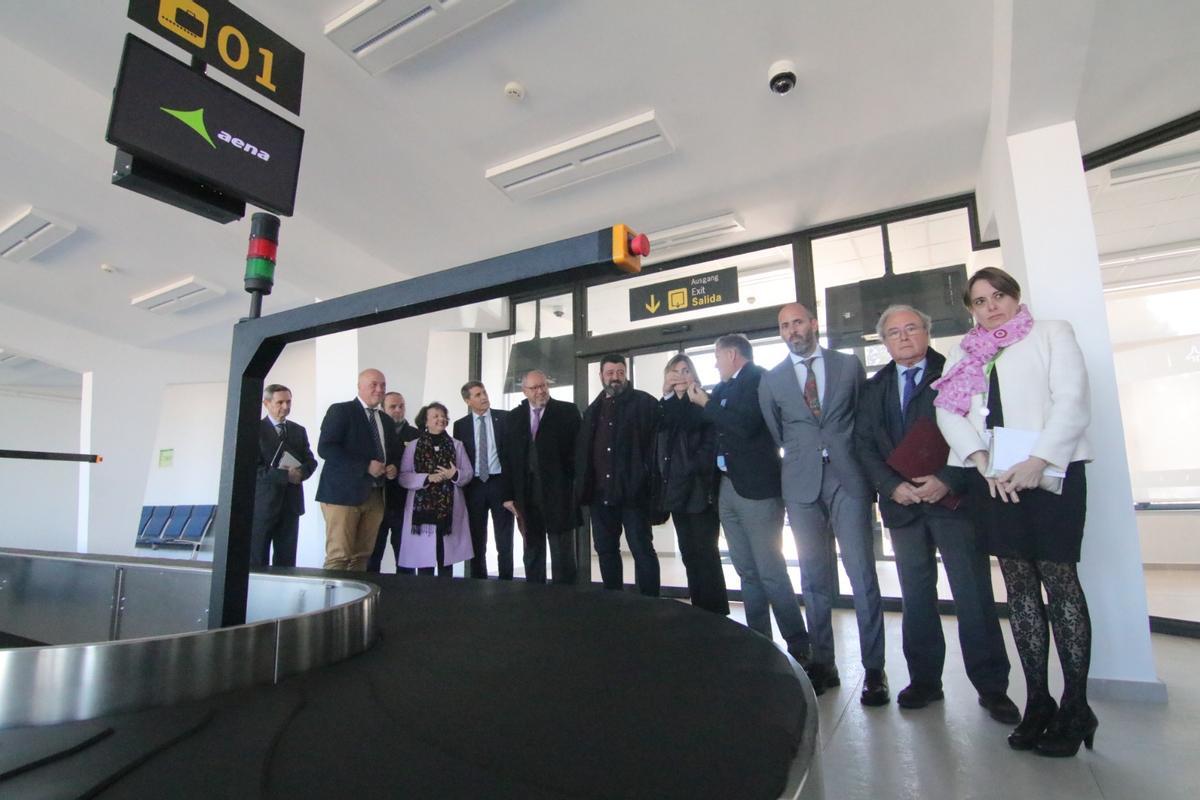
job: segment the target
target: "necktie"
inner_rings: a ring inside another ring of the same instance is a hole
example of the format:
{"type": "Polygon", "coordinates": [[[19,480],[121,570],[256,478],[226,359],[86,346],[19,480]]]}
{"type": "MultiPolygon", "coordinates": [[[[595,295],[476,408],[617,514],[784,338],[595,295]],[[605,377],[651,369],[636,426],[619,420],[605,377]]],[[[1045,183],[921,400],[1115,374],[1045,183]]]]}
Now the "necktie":
{"type": "Polygon", "coordinates": [[[909,404],[916,392],[917,386],[917,376],[920,371],[920,367],[913,367],[907,369],[904,373],[904,383],[901,404],[901,411],[902,417],[906,417],[907,409],[909,404]]]}
{"type": "Polygon", "coordinates": [[[480,427],[478,442],[478,458],[479,466],[476,473],[480,480],[486,482],[490,476],[490,456],[488,432],[487,417],[477,417],[480,427]]]}
{"type": "Polygon", "coordinates": [[[386,453],[380,432],[380,427],[378,417],[378,410],[372,408],[367,410],[371,429],[376,450],[376,460],[386,463],[386,453]]]}
{"type": "Polygon", "coordinates": [[[279,438],[282,440],[285,438],[285,427],[283,422],[280,422],[276,427],[279,438]]]}
{"type": "Polygon", "coordinates": [[[815,417],[819,418],[821,414],[821,409],[816,378],[813,363],[817,357],[813,356],[803,360],[807,373],[803,390],[804,398],[806,404],[815,417]]]}
{"type": "Polygon", "coordinates": [[[541,417],[545,407],[540,407],[532,409],[531,422],[531,438],[536,439],[540,424],[541,417]]]}

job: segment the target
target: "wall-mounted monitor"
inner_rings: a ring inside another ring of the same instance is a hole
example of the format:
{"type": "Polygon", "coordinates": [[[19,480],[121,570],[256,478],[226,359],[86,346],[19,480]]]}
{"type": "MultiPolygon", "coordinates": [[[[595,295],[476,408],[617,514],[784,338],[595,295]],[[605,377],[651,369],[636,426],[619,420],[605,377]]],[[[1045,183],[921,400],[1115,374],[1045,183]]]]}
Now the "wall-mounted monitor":
{"type": "Polygon", "coordinates": [[[966,333],[972,325],[972,318],[961,302],[967,279],[966,265],[956,265],[917,272],[890,275],[857,283],[827,288],[825,293],[826,335],[831,349],[855,348],[881,343],[875,333],[875,326],[880,314],[891,304],[909,304],[933,317],[933,336],[942,337],[966,333]]]}
{"type": "Polygon", "coordinates": [[[284,216],[293,214],[304,133],[305,131],[131,34],[126,39],[105,139],[125,152],[200,185],[284,216]]]}

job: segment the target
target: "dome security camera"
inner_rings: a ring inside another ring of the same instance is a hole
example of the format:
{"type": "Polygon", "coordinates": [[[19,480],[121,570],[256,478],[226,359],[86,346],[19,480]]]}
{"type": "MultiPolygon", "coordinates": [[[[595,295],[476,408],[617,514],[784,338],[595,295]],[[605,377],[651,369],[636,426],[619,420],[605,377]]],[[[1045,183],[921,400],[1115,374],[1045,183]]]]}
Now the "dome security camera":
{"type": "Polygon", "coordinates": [[[795,88],[797,81],[796,69],[794,63],[789,60],[780,60],[773,63],[768,71],[769,88],[774,94],[785,95],[795,88]]]}

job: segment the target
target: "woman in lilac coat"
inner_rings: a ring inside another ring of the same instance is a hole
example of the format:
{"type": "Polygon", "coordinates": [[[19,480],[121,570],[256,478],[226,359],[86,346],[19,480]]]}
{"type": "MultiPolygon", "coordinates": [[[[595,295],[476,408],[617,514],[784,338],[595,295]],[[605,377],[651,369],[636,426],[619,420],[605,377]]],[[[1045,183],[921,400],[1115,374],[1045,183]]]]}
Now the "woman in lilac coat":
{"type": "Polygon", "coordinates": [[[421,409],[414,420],[421,435],[406,445],[401,461],[398,482],[408,490],[405,507],[398,558],[398,570],[403,573],[433,574],[436,564],[439,577],[451,577],[454,563],[472,558],[473,554],[463,487],[473,478],[473,469],[461,443],[447,434],[448,412],[444,405],[434,401],[421,409]]]}

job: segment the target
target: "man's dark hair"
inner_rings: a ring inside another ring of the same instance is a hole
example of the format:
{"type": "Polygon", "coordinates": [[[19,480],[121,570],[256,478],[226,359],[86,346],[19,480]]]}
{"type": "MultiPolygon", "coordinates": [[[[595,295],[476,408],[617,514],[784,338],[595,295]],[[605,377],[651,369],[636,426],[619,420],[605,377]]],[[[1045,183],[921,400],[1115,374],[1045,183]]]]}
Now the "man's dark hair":
{"type": "Polygon", "coordinates": [[[714,346],[715,349],[734,349],[744,358],[749,362],[753,362],[754,358],[752,345],[746,336],[742,334],[726,334],[717,339],[714,346]]]}
{"type": "Polygon", "coordinates": [[[602,356],[600,362],[600,369],[603,370],[604,365],[611,363],[618,363],[624,365],[628,363],[625,355],[617,353],[609,353],[602,356]]]}
{"type": "Polygon", "coordinates": [[[264,387],[263,396],[264,401],[272,401],[274,394],[281,391],[285,391],[291,394],[291,390],[285,385],[272,383],[274,384],[269,384],[264,387]]]}
{"type": "Polygon", "coordinates": [[[468,399],[471,392],[475,387],[485,388],[483,383],[479,381],[469,381],[461,387],[461,396],[464,401],[468,399]]]}
{"type": "Polygon", "coordinates": [[[429,412],[435,409],[440,410],[447,419],[449,425],[449,414],[446,407],[441,402],[433,401],[420,409],[417,414],[414,423],[418,430],[424,431],[426,428],[427,417],[429,412]]]}

